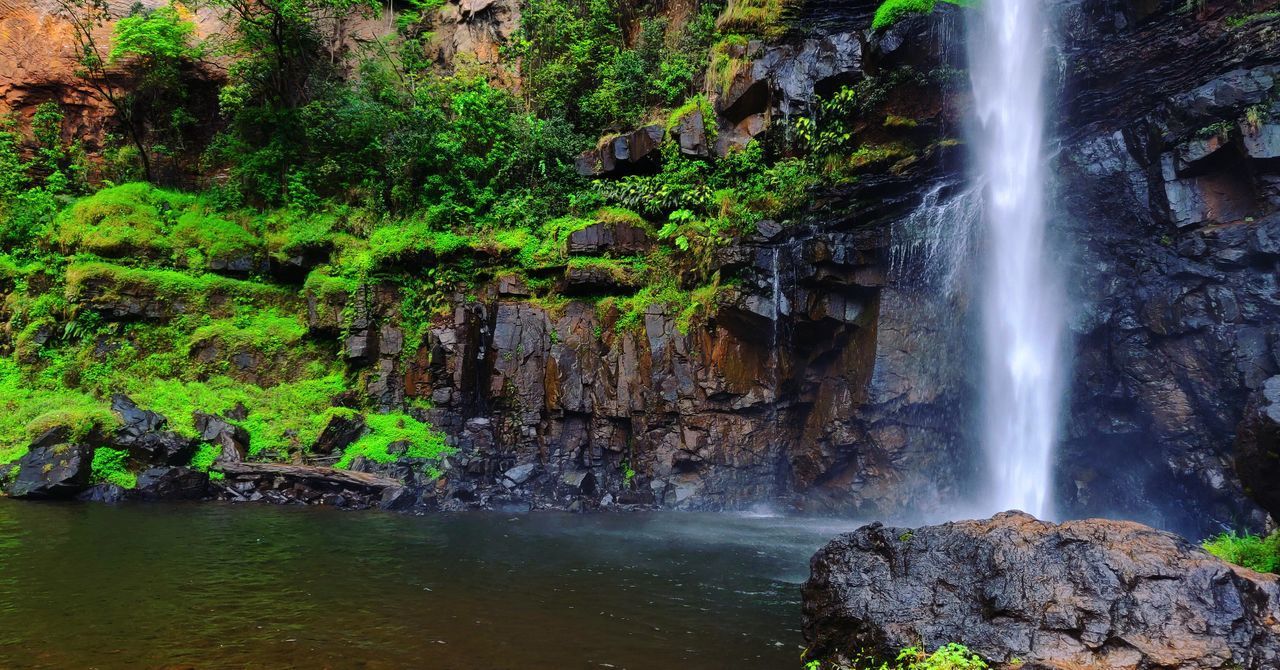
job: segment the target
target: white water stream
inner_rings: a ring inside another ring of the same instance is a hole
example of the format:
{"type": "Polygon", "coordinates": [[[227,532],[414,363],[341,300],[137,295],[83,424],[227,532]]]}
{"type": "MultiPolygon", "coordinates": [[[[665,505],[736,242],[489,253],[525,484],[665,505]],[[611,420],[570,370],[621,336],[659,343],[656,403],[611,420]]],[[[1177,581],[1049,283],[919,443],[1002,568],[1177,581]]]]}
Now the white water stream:
{"type": "Polygon", "coordinates": [[[1061,344],[1065,323],[1059,280],[1052,268],[1055,255],[1046,246],[1044,204],[1045,167],[1043,79],[1045,27],[1038,0],[984,0],[970,30],[970,66],[976,108],[981,124],[976,141],[981,177],[986,186],[985,212],[987,237],[982,259],[985,368],[983,383],[983,444],[990,474],[987,512],[1018,508],[1039,517],[1052,516],[1051,485],[1052,452],[1057,438],[1064,366],[1061,344]]]}

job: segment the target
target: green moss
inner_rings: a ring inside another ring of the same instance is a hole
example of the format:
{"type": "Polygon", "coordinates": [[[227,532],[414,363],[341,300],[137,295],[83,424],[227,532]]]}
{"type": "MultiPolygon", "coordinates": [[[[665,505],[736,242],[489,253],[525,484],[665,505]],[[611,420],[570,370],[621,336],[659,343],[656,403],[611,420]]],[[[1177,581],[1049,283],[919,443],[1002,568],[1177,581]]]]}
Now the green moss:
{"type": "Polygon", "coordinates": [[[969,6],[973,4],[973,0],[885,0],[878,8],[873,18],[872,29],[877,31],[887,28],[901,19],[912,14],[928,14],[934,11],[937,1],[945,2],[961,6],[969,6]]]}
{"type": "Polygon", "coordinates": [[[325,300],[344,299],[353,294],[359,285],[359,281],[353,278],[331,275],[329,269],[319,268],[310,272],[304,283],[303,290],[325,300]]]}
{"type": "Polygon", "coordinates": [[[193,197],[157,189],[146,183],[131,183],[101,190],[91,196],[78,200],[55,219],[50,239],[65,251],[79,251],[111,256],[137,253],[158,255],[168,253],[171,248],[166,234],[169,221],[175,210],[195,202],[193,197]]]}
{"type": "Polygon", "coordinates": [[[25,379],[21,369],[10,359],[0,359],[0,463],[10,463],[26,454],[31,439],[50,428],[61,426],[70,428],[72,440],[82,439],[95,431],[105,432],[113,430],[118,426],[118,420],[111,412],[106,403],[86,393],[70,389],[40,387],[31,380],[25,379]]]}
{"type": "Polygon", "coordinates": [[[729,0],[725,10],[717,20],[716,24],[719,29],[726,32],[746,33],[768,37],[777,37],[785,31],[783,16],[786,9],[792,4],[791,0],[729,0]]]}
{"type": "Polygon", "coordinates": [[[887,128],[914,128],[918,126],[918,122],[914,119],[890,114],[885,119],[883,125],[887,128]]]}
{"type": "Polygon", "coordinates": [[[221,454],[222,449],[220,445],[206,443],[199,445],[188,466],[198,471],[207,472],[221,454]]]}
{"type": "Polygon", "coordinates": [[[233,318],[221,319],[197,328],[190,338],[189,349],[204,343],[216,340],[231,352],[250,351],[275,354],[296,346],[307,333],[307,327],[298,316],[283,314],[274,309],[269,308],[261,311],[256,310],[233,318]]]}
{"type": "MultiPolygon", "coordinates": [[[[671,112],[668,117],[665,126],[669,133],[675,130],[684,118],[695,112],[701,111],[703,127],[709,142],[714,142],[717,128],[715,126],[714,121],[717,117],[713,106],[705,95],[698,95],[690,99],[685,103],[671,112]]],[[[727,87],[727,81],[722,88],[727,87]]]]}
{"type": "Polygon", "coordinates": [[[136,384],[130,390],[131,397],[142,407],[156,411],[169,418],[172,429],[182,434],[193,437],[197,436],[193,419],[193,412],[222,413],[240,403],[248,410],[248,418],[237,423],[250,434],[250,455],[306,448],[314,443],[332,415],[347,410],[332,407],[333,398],[347,389],[341,374],[334,374],[281,384],[266,389],[224,377],[215,377],[205,381],[155,380],[136,384]]]}
{"type": "Polygon", "coordinates": [[[416,222],[402,222],[379,227],[369,238],[368,259],[368,270],[388,266],[400,261],[408,261],[410,256],[426,254],[438,259],[453,255],[462,250],[473,247],[473,238],[450,230],[436,230],[426,223],[416,222]]]}
{"type": "Polygon", "coordinates": [[[1203,542],[1202,547],[1211,554],[1228,562],[1261,572],[1275,573],[1280,570],[1280,530],[1264,537],[1249,534],[1239,535],[1233,532],[1224,533],[1203,542]]]}
{"type": "Polygon", "coordinates": [[[232,279],[211,274],[190,274],[174,270],[133,268],[99,261],[73,262],[66,270],[66,298],[75,302],[82,298],[87,285],[93,284],[105,290],[105,297],[110,298],[122,289],[140,289],[152,291],[159,299],[185,299],[197,305],[203,305],[208,298],[214,295],[236,297],[270,303],[285,302],[292,298],[289,292],[274,286],[248,281],[232,279]]]}
{"type": "Polygon", "coordinates": [[[136,475],[128,470],[127,466],[128,458],[128,451],[114,449],[106,447],[97,447],[94,451],[91,465],[92,477],[95,482],[104,482],[111,483],[126,489],[132,489],[136,487],[137,481],[136,475]]]}
{"type": "MultiPolygon", "coordinates": [[[[259,253],[262,243],[258,236],[246,229],[243,225],[219,216],[207,214],[202,211],[193,210],[181,214],[172,228],[170,244],[179,258],[193,258],[198,256],[208,260],[225,260],[259,253]]],[[[202,264],[192,266],[201,268],[202,264]]]]}
{"type": "Polygon", "coordinates": [[[365,418],[370,430],[360,439],[345,449],[336,467],[349,468],[357,457],[363,457],[378,463],[388,463],[396,461],[401,455],[418,459],[438,460],[455,451],[446,443],[444,434],[435,430],[428,424],[422,422],[407,414],[394,413],[390,414],[372,414],[365,418]],[[402,454],[394,454],[388,451],[392,444],[407,443],[406,451],[402,454]]]}
{"type": "Polygon", "coordinates": [[[294,210],[282,210],[265,217],[265,226],[269,231],[265,237],[267,247],[270,253],[282,260],[296,254],[305,249],[320,248],[334,243],[337,237],[338,216],[327,213],[300,213],[294,210]]]}

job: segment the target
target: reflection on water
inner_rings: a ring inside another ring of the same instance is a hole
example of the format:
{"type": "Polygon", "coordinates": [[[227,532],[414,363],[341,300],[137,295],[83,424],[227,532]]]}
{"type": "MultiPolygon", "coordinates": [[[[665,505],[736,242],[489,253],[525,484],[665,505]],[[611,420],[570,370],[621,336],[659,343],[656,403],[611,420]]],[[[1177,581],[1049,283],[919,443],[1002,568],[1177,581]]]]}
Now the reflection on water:
{"type": "Polygon", "coordinates": [[[0,667],[93,668],[516,668],[798,668],[801,584],[808,574],[808,558],[824,541],[856,524],[765,515],[641,514],[632,515],[470,514],[411,517],[373,512],[347,513],[323,509],[217,505],[53,505],[1,500],[0,505],[0,667]]]}

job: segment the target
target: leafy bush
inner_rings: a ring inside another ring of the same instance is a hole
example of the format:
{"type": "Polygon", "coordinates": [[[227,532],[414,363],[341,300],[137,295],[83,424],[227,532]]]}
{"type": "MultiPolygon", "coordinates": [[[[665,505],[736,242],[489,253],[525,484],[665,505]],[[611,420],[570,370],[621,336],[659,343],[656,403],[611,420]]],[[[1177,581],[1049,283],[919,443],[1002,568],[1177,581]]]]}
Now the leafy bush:
{"type": "Polygon", "coordinates": [[[111,483],[126,489],[132,489],[136,487],[137,481],[136,475],[127,468],[128,450],[120,450],[99,446],[94,451],[91,466],[91,473],[94,481],[111,483]]]}
{"type": "Polygon", "coordinates": [[[1265,537],[1248,534],[1238,535],[1232,531],[1207,540],[1201,544],[1204,549],[1222,560],[1260,572],[1274,573],[1280,571],[1280,532],[1275,532],[1265,537]]]}

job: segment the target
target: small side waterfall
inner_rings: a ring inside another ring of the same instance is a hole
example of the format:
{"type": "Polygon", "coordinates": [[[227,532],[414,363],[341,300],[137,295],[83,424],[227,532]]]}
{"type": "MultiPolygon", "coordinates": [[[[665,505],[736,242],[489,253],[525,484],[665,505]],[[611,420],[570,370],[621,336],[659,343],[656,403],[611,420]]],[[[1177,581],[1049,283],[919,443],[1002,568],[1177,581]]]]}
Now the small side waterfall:
{"type": "Polygon", "coordinates": [[[987,236],[982,267],[986,275],[983,296],[985,375],[983,382],[983,440],[990,473],[989,493],[984,506],[990,511],[1019,509],[1040,517],[1053,515],[1050,493],[1052,452],[1057,439],[1064,363],[1060,345],[1065,324],[1060,287],[1046,248],[1044,197],[1044,106],[1042,86],[1046,28],[1038,2],[1023,0],[985,0],[970,29],[970,66],[976,109],[982,125],[975,142],[986,193],[987,236]]]}

